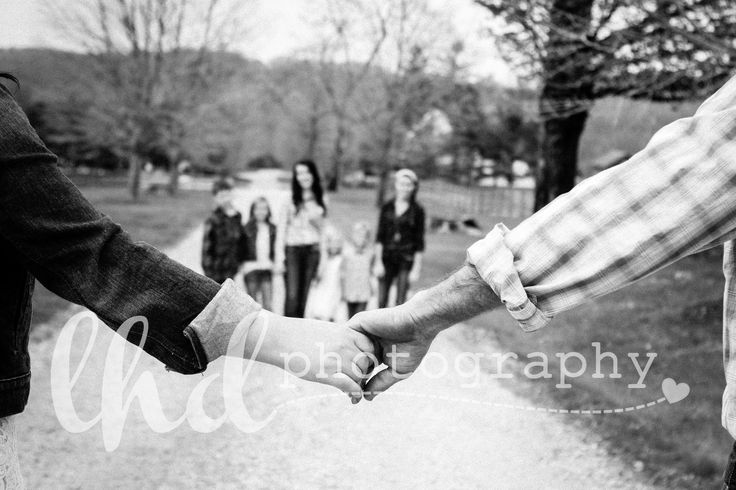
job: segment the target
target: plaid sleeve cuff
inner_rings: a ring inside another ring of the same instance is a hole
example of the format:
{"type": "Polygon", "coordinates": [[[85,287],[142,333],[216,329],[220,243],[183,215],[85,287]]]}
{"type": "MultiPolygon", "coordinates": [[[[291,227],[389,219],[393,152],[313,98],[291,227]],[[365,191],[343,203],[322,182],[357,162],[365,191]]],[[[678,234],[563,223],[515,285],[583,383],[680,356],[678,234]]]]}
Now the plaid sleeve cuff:
{"type": "Polygon", "coordinates": [[[236,329],[249,328],[263,308],[241,289],[237,287],[232,279],[228,279],[223,284],[217,294],[197,317],[189,324],[196,334],[209,362],[211,362],[227,353],[229,343],[236,329]]]}
{"type": "Polygon", "coordinates": [[[468,262],[474,265],[479,274],[492,289],[504,304],[511,315],[518,323],[523,330],[529,332],[540,329],[548,324],[552,318],[537,307],[535,296],[527,294],[521,281],[519,274],[514,265],[514,257],[512,252],[505,243],[504,237],[509,231],[505,225],[497,224],[486,237],[473,244],[467,251],[468,262]]]}

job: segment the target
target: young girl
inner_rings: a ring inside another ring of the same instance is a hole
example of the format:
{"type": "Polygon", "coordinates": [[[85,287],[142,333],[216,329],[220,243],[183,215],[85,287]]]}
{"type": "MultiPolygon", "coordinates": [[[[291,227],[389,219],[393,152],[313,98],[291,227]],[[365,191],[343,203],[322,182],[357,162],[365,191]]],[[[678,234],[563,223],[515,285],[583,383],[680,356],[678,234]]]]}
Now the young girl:
{"type": "Polygon", "coordinates": [[[325,232],[325,241],[324,254],[321,260],[317,276],[318,280],[310,296],[309,317],[322,320],[335,321],[338,315],[342,297],[341,278],[341,272],[343,241],[339,232],[333,228],[328,228],[325,232]]]}
{"type": "Polygon", "coordinates": [[[245,225],[241,236],[239,257],[243,264],[244,281],[248,294],[261,303],[265,309],[271,310],[272,302],[272,275],[274,268],[274,256],[276,232],[276,226],[271,223],[271,212],[269,204],[265,197],[259,197],[251,204],[249,221],[245,225]]]}
{"type": "Polygon", "coordinates": [[[371,273],[375,256],[373,248],[369,245],[370,233],[370,227],[365,222],[359,222],[354,225],[352,233],[352,243],[344,249],[341,267],[343,300],[347,303],[348,317],[350,318],[357,313],[365,310],[372,294],[371,273]]]}

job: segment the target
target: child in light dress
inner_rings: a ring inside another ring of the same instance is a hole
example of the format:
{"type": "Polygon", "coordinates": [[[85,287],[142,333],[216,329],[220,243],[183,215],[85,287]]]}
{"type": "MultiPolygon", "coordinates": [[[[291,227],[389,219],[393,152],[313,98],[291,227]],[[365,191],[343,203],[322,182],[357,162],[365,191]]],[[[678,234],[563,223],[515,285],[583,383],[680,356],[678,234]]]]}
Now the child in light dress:
{"type": "Polygon", "coordinates": [[[317,275],[317,283],[310,292],[307,316],[313,318],[326,321],[334,321],[341,320],[340,313],[342,296],[341,277],[343,242],[342,235],[333,227],[329,227],[325,231],[324,251],[320,263],[317,275]]]}
{"type": "Polygon", "coordinates": [[[365,311],[373,293],[371,272],[374,264],[375,254],[370,238],[371,232],[370,228],[365,222],[358,222],[353,226],[351,243],[344,248],[341,267],[342,287],[342,298],[347,304],[349,318],[361,311],[365,311]]]}

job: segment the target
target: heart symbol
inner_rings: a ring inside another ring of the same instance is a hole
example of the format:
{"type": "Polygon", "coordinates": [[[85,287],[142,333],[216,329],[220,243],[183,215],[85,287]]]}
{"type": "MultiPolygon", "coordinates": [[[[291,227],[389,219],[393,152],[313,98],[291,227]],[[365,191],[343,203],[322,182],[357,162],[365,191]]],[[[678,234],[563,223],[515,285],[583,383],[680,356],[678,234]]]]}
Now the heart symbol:
{"type": "Polygon", "coordinates": [[[665,397],[670,404],[676,403],[687,397],[690,391],[689,385],[685,383],[677,383],[671,378],[666,378],[662,383],[662,390],[665,397]]]}

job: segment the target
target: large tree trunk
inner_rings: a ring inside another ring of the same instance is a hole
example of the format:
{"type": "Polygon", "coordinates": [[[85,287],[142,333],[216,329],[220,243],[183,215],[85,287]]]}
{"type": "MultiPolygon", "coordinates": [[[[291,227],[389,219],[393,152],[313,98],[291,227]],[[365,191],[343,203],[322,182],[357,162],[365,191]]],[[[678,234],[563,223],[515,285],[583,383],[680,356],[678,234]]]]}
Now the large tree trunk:
{"type": "Polygon", "coordinates": [[[141,178],[142,163],[140,157],[135,154],[131,154],[129,162],[128,189],[131,196],[134,200],[138,200],[140,196],[141,178]]]}
{"type": "Polygon", "coordinates": [[[535,197],[535,211],[540,209],[558,196],[571,190],[575,186],[578,167],[578,152],[580,140],[588,114],[585,110],[562,117],[555,117],[547,119],[544,124],[544,135],[543,144],[544,164],[541,170],[535,197]]]}
{"type": "Polygon", "coordinates": [[[554,0],[550,8],[550,22],[551,26],[546,55],[542,62],[544,82],[540,99],[540,114],[544,120],[543,157],[544,161],[543,177],[537,188],[535,209],[539,209],[561,194],[567,192],[574,186],[577,173],[577,157],[579,143],[593,95],[593,82],[595,73],[592,66],[592,51],[571,33],[586,33],[591,26],[593,0],[554,0]]]}

